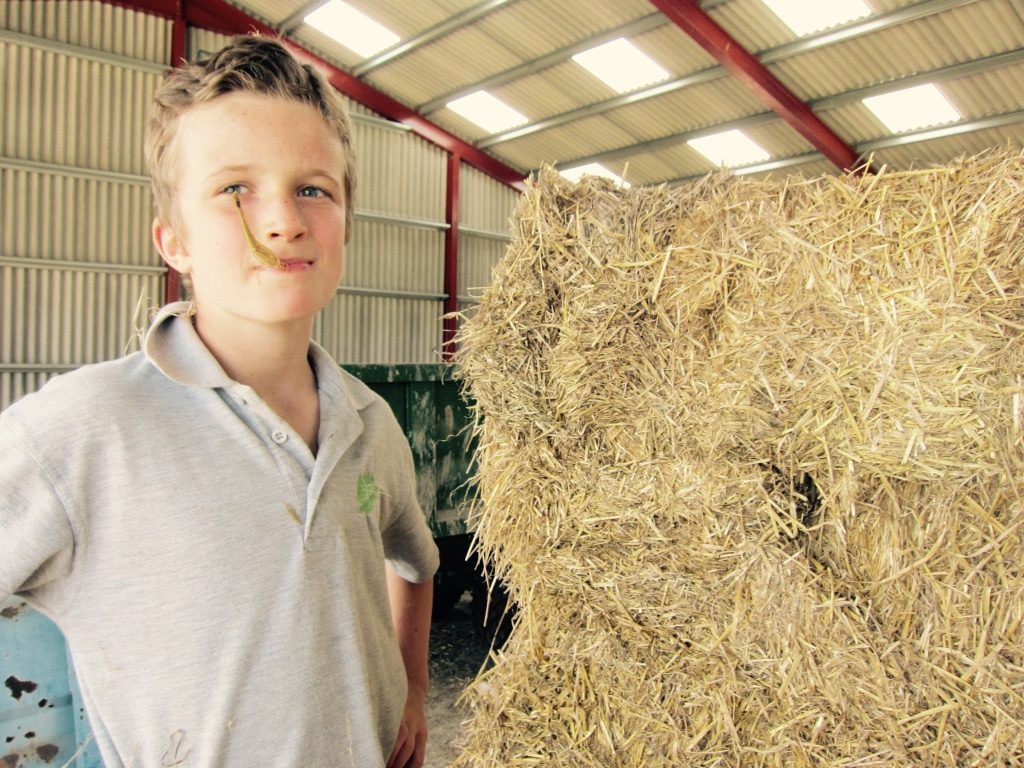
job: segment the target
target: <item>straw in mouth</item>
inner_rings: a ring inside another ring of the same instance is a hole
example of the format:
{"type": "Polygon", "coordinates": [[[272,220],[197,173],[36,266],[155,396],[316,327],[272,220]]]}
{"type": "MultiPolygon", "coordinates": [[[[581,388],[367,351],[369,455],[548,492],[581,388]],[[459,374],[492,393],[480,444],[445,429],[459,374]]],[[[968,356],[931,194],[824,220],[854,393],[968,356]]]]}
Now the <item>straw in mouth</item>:
{"type": "Polygon", "coordinates": [[[273,252],[270,248],[257,240],[249,227],[243,211],[237,191],[232,193],[232,197],[238,210],[242,228],[249,246],[254,256],[258,262],[266,266],[280,270],[285,270],[285,265],[273,252]]]}

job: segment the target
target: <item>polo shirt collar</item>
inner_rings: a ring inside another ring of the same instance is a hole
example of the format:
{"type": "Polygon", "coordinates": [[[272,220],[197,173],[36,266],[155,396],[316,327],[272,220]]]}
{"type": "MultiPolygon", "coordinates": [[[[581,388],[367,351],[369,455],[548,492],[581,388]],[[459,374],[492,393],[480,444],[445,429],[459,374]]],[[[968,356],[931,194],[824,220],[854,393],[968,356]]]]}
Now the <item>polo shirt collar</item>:
{"type": "Polygon", "coordinates": [[[199,337],[191,321],[192,313],[190,302],[176,302],[164,306],[153,319],[144,341],[143,350],[150,362],[168,378],[179,384],[206,388],[229,387],[235,384],[199,337]]]}
{"type": "MultiPolygon", "coordinates": [[[[157,313],[146,335],[143,350],[150,362],[168,378],[181,385],[208,388],[230,388],[238,385],[225,371],[200,338],[192,323],[192,305],[188,302],[175,302],[165,306],[157,313]]],[[[323,348],[311,340],[309,354],[317,376],[319,389],[334,402],[349,402],[358,411],[371,403],[373,398],[369,390],[358,384],[354,378],[343,375],[335,362],[323,348]]]]}
{"type": "Polygon", "coordinates": [[[374,396],[370,390],[351,375],[345,374],[331,356],[319,345],[311,340],[308,353],[317,377],[318,384],[321,394],[325,395],[333,401],[348,401],[355,410],[359,411],[373,402],[374,396]]]}

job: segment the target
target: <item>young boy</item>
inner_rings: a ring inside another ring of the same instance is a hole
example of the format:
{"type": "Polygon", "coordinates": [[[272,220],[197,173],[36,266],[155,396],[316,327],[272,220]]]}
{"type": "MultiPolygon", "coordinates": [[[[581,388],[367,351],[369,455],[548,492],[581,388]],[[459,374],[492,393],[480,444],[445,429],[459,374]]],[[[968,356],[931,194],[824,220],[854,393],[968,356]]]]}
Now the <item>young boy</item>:
{"type": "Polygon", "coordinates": [[[146,149],[158,208],[152,236],[163,259],[188,279],[194,301],[164,306],[149,329],[141,352],[59,377],[0,415],[0,599],[17,592],[55,621],[67,637],[91,725],[107,767],[311,768],[421,767],[427,738],[424,707],[432,581],[438,554],[416,499],[411,452],[386,403],[340,369],[310,338],[314,316],[335,294],[352,219],[354,168],[348,121],[339,98],[312,68],[301,66],[278,41],[241,37],[211,59],[175,70],[157,93],[146,149]],[[253,255],[262,244],[273,256],[253,255]]]}

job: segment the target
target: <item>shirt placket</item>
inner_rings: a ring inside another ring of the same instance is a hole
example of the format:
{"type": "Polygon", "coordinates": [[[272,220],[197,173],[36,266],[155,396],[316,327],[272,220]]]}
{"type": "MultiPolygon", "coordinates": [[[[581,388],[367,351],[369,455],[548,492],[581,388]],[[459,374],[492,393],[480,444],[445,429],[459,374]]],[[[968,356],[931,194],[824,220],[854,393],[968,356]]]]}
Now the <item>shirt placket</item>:
{"type": "Polygon", "coordinates": [[[225,389],[232,408],[249,429],[258,435],[275,462],[285,493],[280,501],[283,511],[291,517],[301,529],[305,531],[308,514],[307,505],[307,489],[314,465],[314,459],[307,445],[288,423],[267,406],[249,386],[235,385],[225,389]]]}

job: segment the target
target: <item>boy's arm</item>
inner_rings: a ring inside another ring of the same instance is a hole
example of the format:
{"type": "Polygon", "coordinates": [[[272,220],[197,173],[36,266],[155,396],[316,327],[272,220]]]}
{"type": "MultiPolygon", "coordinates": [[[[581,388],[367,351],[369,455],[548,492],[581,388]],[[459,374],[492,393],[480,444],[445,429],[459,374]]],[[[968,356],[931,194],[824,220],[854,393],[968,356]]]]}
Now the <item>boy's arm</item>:
{"type": "Polygon", "coordinates": [[[0,420],[0,538],[0,602],[13,593],[35,589],[70,572],[74,543],[70,522],[59,495],[29,449],[24,428],[6,411],[4,418],[0,420]]]}
{"type": "Polygon", "coordinates": [[[423,765],[427,736],[427,725],[425,715],[425,702],[429,684],[428,651],[432,605],[433,579],[419,584],[407,581],[388,567],[387,580],[392,615],[408,681],[408,693],[397,739],[386,768],[419,768],[423,765]]]}

